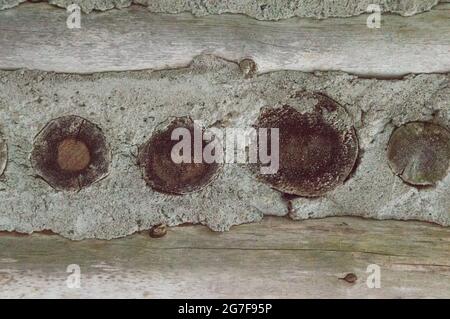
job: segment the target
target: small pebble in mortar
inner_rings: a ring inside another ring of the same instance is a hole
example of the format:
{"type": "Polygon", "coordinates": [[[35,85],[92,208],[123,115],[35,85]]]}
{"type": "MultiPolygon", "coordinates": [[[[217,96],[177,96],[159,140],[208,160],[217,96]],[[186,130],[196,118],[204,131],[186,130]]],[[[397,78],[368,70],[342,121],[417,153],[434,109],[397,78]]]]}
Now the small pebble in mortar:
{"type": "Polygon", "coordinates": [[[252,59],[248,59],[248,58],[240,61],[239,66],[242,73],[246,79],[251,78],[255,76],[257,72],[257,65],[252,59]]]}
{"type": "Polygon", "coordinates": [[[167,227],[165,224],[161,224],[152,227],[149,232],[150,237],[155,238],[159,238],[164,237],[167,233],[167,227]]]}

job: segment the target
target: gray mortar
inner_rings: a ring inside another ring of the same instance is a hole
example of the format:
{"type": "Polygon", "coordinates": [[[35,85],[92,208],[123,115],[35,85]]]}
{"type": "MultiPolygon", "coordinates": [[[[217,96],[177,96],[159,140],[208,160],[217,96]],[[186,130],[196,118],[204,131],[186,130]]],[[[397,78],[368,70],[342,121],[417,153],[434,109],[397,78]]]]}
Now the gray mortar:
{"type": "Polygon", "coordinates": [[[0,10],[3,10],[7,9],[12,8],[20,4],[21,3],[25,2],[27,0],[0,0],[0,10]]]}
{"type": "Polygon", "coordinates": [[[15,231],[28,233],[48,229],[72,239],[95,238],[109,239],[124,236],[160,223],[171,225],[186,223],[202,223],[217,231],[225,231],[234,225],[258,221],[265,215],[288,215],[295,219],[336,215],[358,215],[375,218],[420,219],[450,225],[450,175],[437,184],[435,188],[419,189],[404,184],[390,169],[386,159],[386,144],[394,127],[411,120],[432,120],[450,128],[450,98],[449,75],[425,75],[409,76],[401,80],[385,80],[363,79],[343,73],[305,73],[293,71],[279,71],[245,79],[237,64],[210,56],[200,56],[189,67],[175,70],[100,73],[91,75],[56,74],[37,71],[0,71],[0,127],[8,146],[8,165],[0,181],[0,230],[15,231]],[[346,183],[323,197],[293,199],[289,205],[279,192],[256,180],[246,165],[226,164],[215,181],[198,192],[180,196],[161,194],[147,186],[136,163],[137,150],[151,135],[152,131],[169,117],[189,115],[209,126],[213,124],[229,127],[246,127],[253,124],[263,106],[277,106],[298,90],[318,91],[328,95],[346,108],[354,121],[361,147],[360,162],[355,172],[346,183]],[[56,191],[36,175],[29,162],[34,137],[51,119],[68,114],[79,115],[100,126],[110,143],[112,156],[109,175],[104,179],[78,192],[56,191]]]}
{"type": "Polygon", "coordinates": [[[7,145],[2,136],[0,131],[0,176],[2,175],[6,167],[7,161],[7,145]]]}
{"type": "MultiPolygon", "coordinates": [[[[243,14],[261,20],[279,20],[296,16],[301,17],[319,18],[355,16],[366,12],[369,4],[379,4],[382,12],[399,14],[403,16],[409,16],[429,10],[439,2],[439,0],[338,0],[331,1],[327,0],[230,0],[226,1],[208,0],[47,0],[51,4],[65,8],[73,3],[79,4],[84,13],[88,13],[94,10],[104,11],[116,8],[123,8],[135,4],[146,6],[151,12],[168,13],[190,12],[194,15],[199,16],[214,14],[234,13],[243,14]]],[[[0,0],[0,10],[10,8],[24,2],[24,0],[0,0]]]]}

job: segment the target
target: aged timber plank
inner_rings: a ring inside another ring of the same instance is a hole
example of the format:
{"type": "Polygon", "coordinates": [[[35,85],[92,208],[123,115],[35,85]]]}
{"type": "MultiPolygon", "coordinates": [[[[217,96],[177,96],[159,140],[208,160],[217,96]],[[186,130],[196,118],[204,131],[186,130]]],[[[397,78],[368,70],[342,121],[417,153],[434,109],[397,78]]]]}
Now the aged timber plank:
{"type": "Polygon", "coordinates": [[[166,236],[155,240],[144,233],[110,241],[89,240],[74,242],[55,236],[36,234],[29,236],[14,236],[3,232],[0,237],[0,297],[179,297],[183,298],[242,297],[254,298],[269,297],[325,297],[362,298],[385,297],[399,298],[418,297],[450,297],[450,230],[433,224],[414,222],[380,221],[341,217],[318,220],[310,220],[296,223],[284,218],[266,218],[262,223],[237,226],[227,233],[214,233],[202,226],[191,226],[170,228],[166,236]],[[68,276],[67,267],[71,264],[78,264],[81,270],[81,288],[67,288],[66,281],[68,276]],[[381,288],[368,288],[366,281],[369,275],[366,271],[371,263],[380,266],[381,288]],[[356,282],[350,283],[341,279],[351,272],[357,276],[356,282]]]}
{"type": "Polygon", "coordinates": [[[276,22],[259,21],[240,15],[230,15],[194,17],[189,14],[169,15],[149,13],[145,8],[134,6],[126,9],[86,15],[82,15],[81,29],[70,29],[66,27],[67,12],[44,3],[24,4],[16,8],[0,12],[0,69],[13,69],[24,68],[63,72],[85,73],[116,70],[157,69],[187,65],[199,53],[210,53],[232,60],[238,60],[247,56],[253,57],[259,65],[260,73],[280,69],[289,69],[305,71],[326,70],[338,70],[366,76],[395,77],[410,73],[450,72],[450,23],[450,6],[446,4],[439,5],[429,12],[407,18],[393,15],[384,15],[380,29],[371,29],[366,26],[367,15],[343,19],[332,19],[320,20],[294,18],[276,22]]]}

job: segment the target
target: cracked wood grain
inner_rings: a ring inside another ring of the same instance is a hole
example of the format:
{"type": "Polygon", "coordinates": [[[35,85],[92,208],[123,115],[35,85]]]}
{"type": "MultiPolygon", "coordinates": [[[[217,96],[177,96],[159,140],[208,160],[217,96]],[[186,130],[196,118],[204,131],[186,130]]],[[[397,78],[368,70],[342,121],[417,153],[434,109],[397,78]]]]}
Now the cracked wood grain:
{"type": "Polygon", "coordinates": [[[337,70],[365,76],[396,77],[411,73],[450,72],[450,23],[450,4],[440,4],[428,12],[408,18],[392,15],[384,15],[381,29],[370,29],[366,27],[367,14],[351,18],[318,20],[294,18],[275,22],[259,21],[240,15],[230,15],[195,17],[189,14],[168,15],[151,13],[143,7],[134,6],[125,9],[86,15],[82,15],[82,29],[66,29],[67,12],[42,3],[28,3],[0,13],[0,69],[25,68],[61,72],[85,73],[109,71],[148,69],[159,69],[186,66],[197,54],[210,53],[235,61],[250,56],[258,63],[259,72],[287,69],[304,71],[337,70]]]}
{"type": "Polygon", "coordinates": [[[127,297],[150,298],[161,297],[232,298],[245,297],[250,298],[279,297],[292,298],[331,297],[354,298],[422,298],[426,297],[443,298],[450,296],[450,230],[429,223],[367,220],[361,218],[337,217],[296,223],[284,218],[268,217],[258,224],[237,225],[228,233],[214,233],[202,226],[182,226],[168,229],[167,235],[159,239],[150,238],[146,232],[111,241],[88,240],[77,242],[71,242],[58,236],[36,234],[29,236],[12,236],[6,232],[0,234],[0,297],[127,297]],[[66,269],[69,264],[78,264],[81,268],[82,280],[80,289],[66,289],[65,281],[67,277],[66,269]],[[369,263],[381,266],[381,289],[369,289],[366,284],[367,276],[366,270],[369,263]],[[355,283],[342,280],[349,273],[357,275],[355,283]]]}

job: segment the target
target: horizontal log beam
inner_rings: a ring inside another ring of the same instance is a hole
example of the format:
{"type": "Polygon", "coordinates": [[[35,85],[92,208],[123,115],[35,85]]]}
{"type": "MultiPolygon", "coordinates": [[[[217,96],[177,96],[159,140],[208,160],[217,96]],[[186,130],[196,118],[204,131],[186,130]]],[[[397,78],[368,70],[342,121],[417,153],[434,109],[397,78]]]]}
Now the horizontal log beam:
{"type": "Polygon", "coordinates": [[[136,5],[126,9],[86,15],[82,15],[81,29],[70,29],[66,27],[67,12],[43,3],[21,5],[13,9],[0,12],[0,69],[17,69],[22,68],[61,72],[86,73],[108,71],[173,68],[187,65],[193,57],[202,53],[210,53],[232,60],[239,60],[245,57],[253,57],[258,64],[261,73],[281,69],[289,69],[309,72],[319,70],[338,70],[365,76],[396,77],[411,73],[450,72],[450,23],[450,4],[440,4],[429,12],[407,18],[394,15],[383,15],[381,29],[371,29],[366,26],[367,15],[343,19],[333,19],[319,20],[294,18],[276,22],[259,21],[240,15],[230,15],[195,17],[189,14],[169,15],[149,13],[147,9],[136,5]]]}
{"type": "Polygon", "coordinates": [[[271,217],[260,223],[237,226],[227,233],[213,233],[203,226],[171,227],[165,237],[154,239],[143,233],[112,241],[87,240],[78,242],[69,241],[60,237],[37,234],[29,236],[13,236],[7,233],[0,233],[0,297],[133,297],[154,298],[158,297],[201,298],[227,297],[232,298],[294,298],[331,297],[354,298],[400,298],[450,297],[450,230],[429,223],[367,220],[358,218],[332,218],[294,222],[287,219],[271,217]],[[67,266],[75,263],[81,267],[81,289],[67,288],[67,266]],[[373,263],[380,267],[381,288],[368,288],[366,281],[369,275],[366,268],[373,263]],[[349,274],[357,275],[356,281],[342,279],[349,274]]]}

